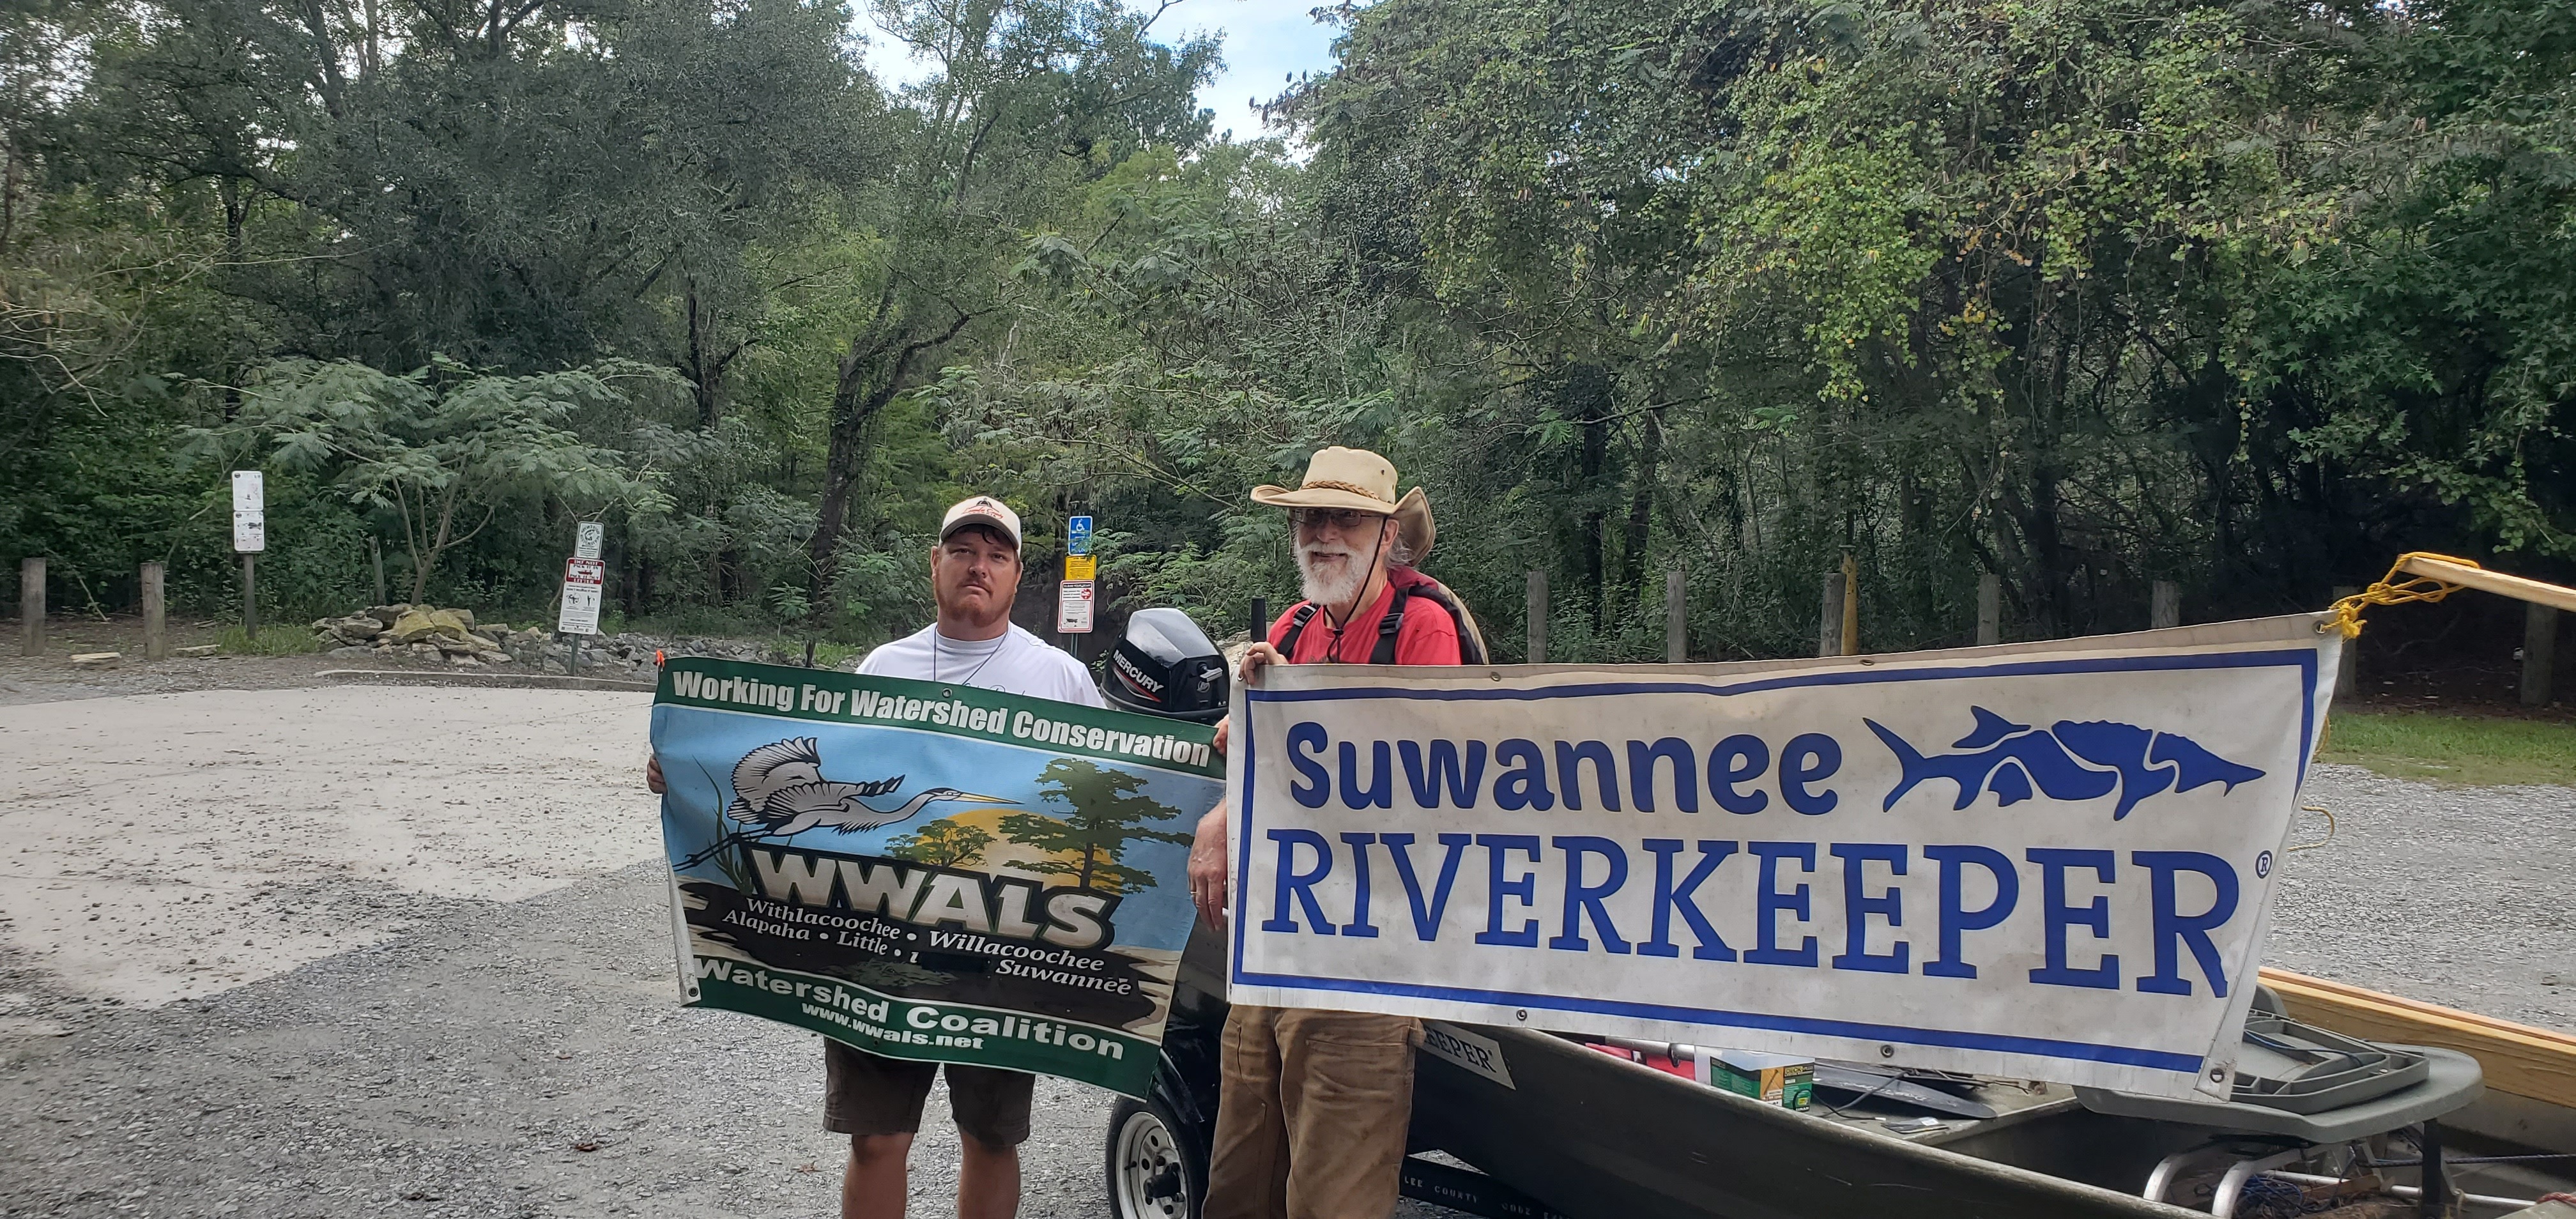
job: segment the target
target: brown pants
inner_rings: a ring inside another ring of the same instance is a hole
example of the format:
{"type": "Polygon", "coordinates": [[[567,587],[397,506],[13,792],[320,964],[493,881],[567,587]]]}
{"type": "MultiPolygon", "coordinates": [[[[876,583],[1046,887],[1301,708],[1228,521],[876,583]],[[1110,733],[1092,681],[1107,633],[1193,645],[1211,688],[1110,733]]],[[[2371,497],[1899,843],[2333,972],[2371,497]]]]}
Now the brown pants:
{"type": "Polygon", "coordinates": [[[1415,1020],[1407,1017],[1237,1005],[1231,1011],[1222,1037],[1220,1105],[1213,1144],[1204,1219],[1386,1219],[1396,1206],[1412,1101],[1415,1020]]]}

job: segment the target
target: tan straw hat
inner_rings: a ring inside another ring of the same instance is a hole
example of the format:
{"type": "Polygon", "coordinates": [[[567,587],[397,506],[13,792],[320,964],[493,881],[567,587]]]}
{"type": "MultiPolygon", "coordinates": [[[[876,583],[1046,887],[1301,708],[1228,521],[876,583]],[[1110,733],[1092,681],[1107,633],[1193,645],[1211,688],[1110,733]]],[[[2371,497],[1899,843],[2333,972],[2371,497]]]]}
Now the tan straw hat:
{"type": "Polygon", "coordinates": [[[1286,508],[1348,509],[1397,517],[1400,541],[1416,562],[1429,551],[1437,534],[1426,496],[1418,486],[1397,499],[1397,474],[1391,463],[1375,452],[1331,445],[1314,453],[1300,487],[1292,490],[1273,485],[1256,486],[1249,494],[1255,503],[1286,508]]]}

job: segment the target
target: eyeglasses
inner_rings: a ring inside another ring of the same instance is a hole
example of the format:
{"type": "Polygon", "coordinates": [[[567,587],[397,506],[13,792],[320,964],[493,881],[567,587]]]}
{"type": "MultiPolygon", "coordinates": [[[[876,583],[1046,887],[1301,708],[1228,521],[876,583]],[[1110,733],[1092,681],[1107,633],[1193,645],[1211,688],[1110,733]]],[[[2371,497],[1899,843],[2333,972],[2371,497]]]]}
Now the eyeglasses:
{"type": "Polygon", "coordinates": [[[1334,526],[1343,533],[1352,533],[1385,519],[1385,514],[1349,509],[1322,509],[1298,508],[1290,510],[1289,514],[1292,525],[1302,531],[1319,532],[1326,525],[1334,526]]]}

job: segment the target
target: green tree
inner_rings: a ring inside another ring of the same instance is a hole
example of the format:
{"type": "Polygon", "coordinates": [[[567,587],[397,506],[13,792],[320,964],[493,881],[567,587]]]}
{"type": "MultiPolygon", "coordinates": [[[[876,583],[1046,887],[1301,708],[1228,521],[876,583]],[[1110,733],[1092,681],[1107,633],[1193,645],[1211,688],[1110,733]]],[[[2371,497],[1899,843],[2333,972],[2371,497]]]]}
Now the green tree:
{"type": "Polygon", "coordinates": [[[938,866],[964,868],[978,866],[982,861],[984,852],[994,841],[993,835],[982,828],[966,824],[954,818],[946,818],[926,824],[912,833],[897,838],[887,843],[886,852],[894,857],[938,866]]]}
{"type": "Polygon", "coordinates": [[[1070,194],[1137,151],[1154,143],[1190,147],[1205,137],[1209,120],[1190,100],[1218,63],[1215,43],[1201,39],[1173,49],[1147,37],[1152,20],[1112,0],[882,0],[877,23],[935,69],[898,107],[891,171],[871,196],[867,214],[882,236],[872,286],[835,361],[816,523],[809,543],[819,585],[830,576],[860,488],[871,426],[894,399],[937,373],[933,359],[980,321],[1001,318],[1009,307],[1020,234],[1056,213],[1070,194]]]}
{"type": "Polygon", "coordinates": [[[1104,768],[1086,759],[1058,758],[1041,771],[1041,786],[1049,797],[1070,807],[1070,815],[1060,818],[1034,813],[1009,813],[999,823],[1005,837],[1055,855],[1074,855],[1024,866],[1028,871],[1074,878],[1076,887],[1128,893],[1154,885],[1152,874],[1121,862],[1129,843],[1144,841],[1187,844],[1190,833],[1148,827],[1180,817],[1181,811],[1139,794],[1146,779],[1129,772],[1104,768]]]}
{"type": "Polygon", "coordinates": [[[270,365],[243,392],[240,410],[229,424],[192,430],[191,442],[204,457],[247,458],[287,470],[326,472],[349,501],[396,517],[412,560],[411,600],[419,602],[442,555],[469,542],[512,507],[556,501],[583,515],[654,494],[622,467],[617,453],[587,444],[563,425],[578,410],[624,406],[633,393],[667,383],[669,374],[642,366],[617,364],[525,377],[480,373],[444,359],[400,377],[353,362],[291,361],[270,365]]]}

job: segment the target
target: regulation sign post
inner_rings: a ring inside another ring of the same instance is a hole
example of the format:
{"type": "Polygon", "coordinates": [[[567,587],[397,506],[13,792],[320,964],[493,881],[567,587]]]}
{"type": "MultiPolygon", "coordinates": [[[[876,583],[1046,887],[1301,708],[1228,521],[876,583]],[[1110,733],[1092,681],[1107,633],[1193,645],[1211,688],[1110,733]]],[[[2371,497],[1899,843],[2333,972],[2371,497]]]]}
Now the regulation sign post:
{"type": "Polygon", "coordinates": [[[264,474],[258,470],[237,470],[232,472],[234,547],[237,552],[246,554],[264,552],[264,474]]]}
{"type": "Polygon", "coordinates": [[[1094,630],[1094,582],[1090,580],[1066,580],[1061,583],[1058,604],[1057,631],[1063,634],[1087,634],[1094,630]]]}
{"type": "Polygon", "coordinates": [[[567,560],[556,633],[571,636],[571,644],[566,657],[567,674],[577,673],[582,637],[599,633],[598,624],[604,585],[604,563],[598,558],[573,557],[567,560]]]}
{"type": "MultiPolygon", "coordinates": [[[[1066,556],[1058,603],[1057,630],[1060,635],[1075,636],[1091,633],[1094,629],[1096,558],[1092,553],[1094,517],[1085,513],[1067,517],[1066,556]]],[[[1068,645],[1078,659],[1081,652],[1073,640],[1068,640],[1068,645]]]]}
{"type": "Polygon", "coordinates": [[[575,557],[567,562],[557,629],[560,634],[595,635],[600,632],[598,626],[604,580],[604,564],[601,560],[575,557]]]}
{"type": "Polygon", "coordinates": [[[257,628],[255,556],[265,548],[264,509],[264,474],[258,470],[234,470],[232,475],[233,521],[234,548],[241,556],[244,631],[255,640],[257,628]]]}

